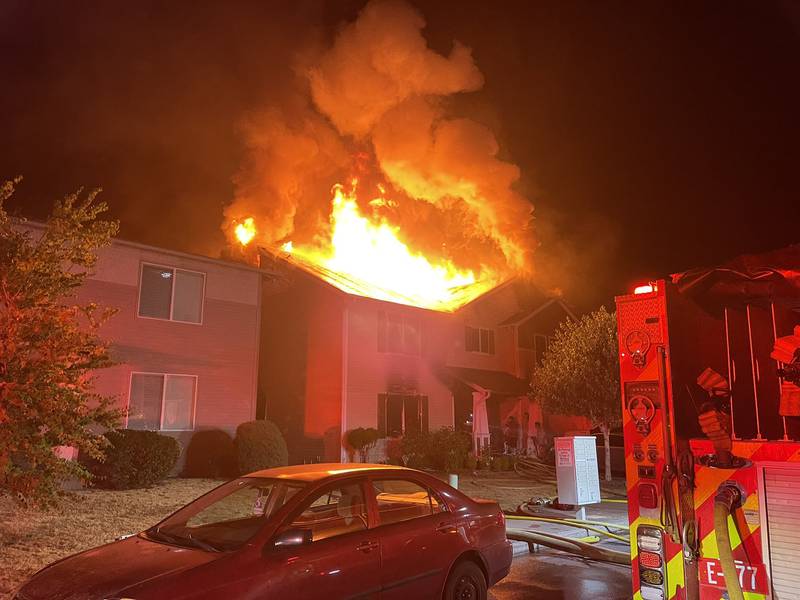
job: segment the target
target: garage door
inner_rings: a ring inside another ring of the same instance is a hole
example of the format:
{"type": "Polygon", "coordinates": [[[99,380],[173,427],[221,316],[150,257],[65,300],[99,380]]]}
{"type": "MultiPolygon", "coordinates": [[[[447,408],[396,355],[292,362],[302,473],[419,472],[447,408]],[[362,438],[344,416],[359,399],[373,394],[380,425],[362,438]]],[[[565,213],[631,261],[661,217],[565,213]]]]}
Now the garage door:
{"type": "Polygon", "coordinates": [[[788,466],[769,466],[764,468],[763,476],[766,520],[767,524],[766,536],[773,588],[773,599],[778,600],[787,600],[793,598],[800,598],[800,539],[800,467],[788,466]]]}

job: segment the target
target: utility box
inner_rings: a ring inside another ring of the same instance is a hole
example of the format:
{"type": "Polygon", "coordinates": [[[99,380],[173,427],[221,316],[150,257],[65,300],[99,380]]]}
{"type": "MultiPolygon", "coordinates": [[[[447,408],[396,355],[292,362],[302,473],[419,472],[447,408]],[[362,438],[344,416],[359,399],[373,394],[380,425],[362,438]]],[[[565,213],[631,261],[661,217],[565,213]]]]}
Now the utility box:
{"type": "Polygon", "coordinates": [[[595,437],[591,436],[556,437],[554,442],[558,495],[559,504],[582,505],[600,503],[600,493],[598,464],[595,437]]]}

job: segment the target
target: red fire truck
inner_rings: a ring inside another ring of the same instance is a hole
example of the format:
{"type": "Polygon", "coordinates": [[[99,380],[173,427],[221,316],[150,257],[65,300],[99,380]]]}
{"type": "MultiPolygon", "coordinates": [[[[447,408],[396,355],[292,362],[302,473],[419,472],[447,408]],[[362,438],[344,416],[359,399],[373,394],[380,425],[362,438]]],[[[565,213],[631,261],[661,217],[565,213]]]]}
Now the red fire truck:
{"type": "Polygon", "coordinates": [[[800,332],[800,245],[767,255],[743,257],[718,268],[693,270],[637,288],[634,294],[617,297],[617,310],[634,600],[800,600],[800,332]]]}

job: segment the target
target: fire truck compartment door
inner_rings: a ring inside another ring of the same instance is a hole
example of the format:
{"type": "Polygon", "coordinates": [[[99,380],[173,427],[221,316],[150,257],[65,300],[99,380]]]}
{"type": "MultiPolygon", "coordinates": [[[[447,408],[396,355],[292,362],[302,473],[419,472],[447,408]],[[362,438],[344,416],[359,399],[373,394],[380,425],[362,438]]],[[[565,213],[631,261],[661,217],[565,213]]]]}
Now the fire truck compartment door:
{"type": "Polygon", "coordinates": [[[800,597],[800,534],[800,465],[787,464],[778,466],[766,465],[760,474],[763,482],[763,507],[762,518],[766,517],[766,531],[762,530],[765,553],[765,558],[769,565],[773,590],[772,597],[776,600],[800,597]]]}

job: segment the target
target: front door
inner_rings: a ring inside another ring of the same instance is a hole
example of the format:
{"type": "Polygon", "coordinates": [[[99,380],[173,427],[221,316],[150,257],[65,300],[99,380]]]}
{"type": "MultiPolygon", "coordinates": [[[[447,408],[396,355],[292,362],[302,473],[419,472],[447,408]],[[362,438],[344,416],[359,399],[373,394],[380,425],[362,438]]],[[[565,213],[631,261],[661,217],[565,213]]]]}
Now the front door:
{"type": "Polygon", "coordinates": [[[297,600],[323,598],[331,600],[352,598],[367,599],[378,598],[380,583],[380,550],[373,531],[368,529],[368,512],[365,500],[363,479],[329,487],[312,497],[279,531],[302,530],[311,531],[312,541],[306,545],[271,549],[268,555],[266,569],[274,574],[264,597],[297,600]]]}

